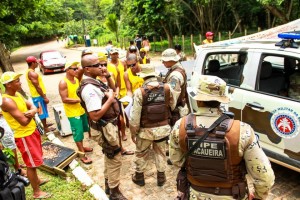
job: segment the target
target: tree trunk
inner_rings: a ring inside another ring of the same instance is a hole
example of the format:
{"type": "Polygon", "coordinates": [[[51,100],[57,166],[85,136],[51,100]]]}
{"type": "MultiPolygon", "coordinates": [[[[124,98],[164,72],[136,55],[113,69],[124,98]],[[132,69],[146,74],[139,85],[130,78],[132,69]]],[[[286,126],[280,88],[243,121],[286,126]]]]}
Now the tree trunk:
{"type": "Polygon", "coordinates": [[[0,64],[2,72],[10,71],[14,71],[14,70],[11,63],[9,59],[10,55],[9,51],[6,49],[4,44],[0,42],[0,64]]]}
{"type": "Polygon", "coordinates": [[[173,37],[169,30],[166,26],[165,24],[167,23],[163,23],[161,20],[161,25],[163,28],[167,36],[168,40],[168,47],[171,48],[173,47],[173,37]]]}
{"type": "Polygon", "coordinates": [[[288,23],[288,20],[285,14],[281,11],[277,9],[277,8],[270,5],[265,5],[265,8],[269,10],[273,15],[281,20],[283,24],[286,23],[288,23]]]}

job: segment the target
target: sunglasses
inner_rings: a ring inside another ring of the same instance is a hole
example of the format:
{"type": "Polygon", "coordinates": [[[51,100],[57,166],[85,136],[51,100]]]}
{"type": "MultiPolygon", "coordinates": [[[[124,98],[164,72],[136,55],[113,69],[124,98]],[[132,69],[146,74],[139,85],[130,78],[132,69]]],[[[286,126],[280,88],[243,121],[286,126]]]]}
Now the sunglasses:
{"type": "Polygon", "coordinates": [[[79,69],[77,68],[69,68],[70,70],[77,71],[79,69]]]}
{"type": "Polygon", "coordinates": [[[102,63],[104,64],[99,64],[100,66],[105,67],[107,66],[107,63],[102,63]]]}
{"type": "Polygon", "coordinates": [[[132,64],[127,64],[127,67],[135,67],[136,65],[136,63],[132,64]]]}
{"type": "Polygon", "coordinates": [[[88,66],[85,66],[85,68],[89,67],[94,68],[100,68],[98,67],[102,65],[99,63],[96,64],[88,66]]]}

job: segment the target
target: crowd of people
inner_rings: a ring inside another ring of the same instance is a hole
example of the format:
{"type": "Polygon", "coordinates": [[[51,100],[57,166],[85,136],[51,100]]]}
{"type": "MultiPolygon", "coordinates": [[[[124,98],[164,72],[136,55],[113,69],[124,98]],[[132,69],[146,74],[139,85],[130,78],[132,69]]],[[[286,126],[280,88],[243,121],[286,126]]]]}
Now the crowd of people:
{"type": "MultiPolygon", "coordinates": [[[[98,143],[102,148],[104,160],[105,193],[113,200],[123,200],[127,199],[119,189],[121,179],[122,155],[134,155],[135,172],[132,176],[132,182],[142,187],[147,183],[144,174],[149,163],[150,153],[154,153],[154,160],[157,172],[157,186],[161,187],[167,182],[165,173],[168,156],[173,167],[178,167],[177,183],[178,199],[266,199],[269,191],[274,183],[274,174],[269,161],[261,148],[252,128],[247,124],[234,119],[233,114],[221,112],[220,104],[230,102],[225,93],[226,83],[220,78],[213,76],[203,75],[195,88],[187,88],[187,77],[185,71],[180,62],[186,60],[180,45],[164,50],[161,56],[162,63],[169,70],[163,78],[159,77],[149,58],[150,42],[145,38],[141,39],[138,35],[129,48],[125,61],[119,60],[119,50],[109,42],[108,55],[87,50],[82,51],[81,61],[67,63],[65,67],[65,77],[59,82],[58,90],[73,133],[73,138],[79,152],[93,152],[93,148],[84,145],[84,132],[88,132],[91,128],[99,132],[100,136],[98,143]],[[127,140],[126,127],[129,127],[130,137],[136,148],[135,152],[127,151],[121,142],[127,140]],[[196,102],[197,107],[192,113],[188,105],[189,100],[196,102]],[[250,178],[250,183],[246,177],[246,173],[250,178]]],[[[20,74],[13,72],[4,72],[0,79],[6,90],[2,96],[2,114],[12,131],[8,129],[7,134],[10,138],[7,146],[13,149],[19,149],[26,168],[26,174],[31,183],[34,198],[47,198],[52,195],[41,190],[40,185],[48,182],[39,178],[36,168],[43,164],[41,141],[41,134],[37,131],[34,119],[37,112],[42,121],[44,128],[44,133],[50,131],[51,125],[46,123],[48,116],[47,106],[49,102],[41,76],[34,71],[38,64],[38,60],[31,55],[25,60],[28,64],[28,69],[25,75],[29,86],[33,102],[28,101],[18,92],[21,88],[20,74]]],[[[82,163],[90,165],[93,161],[85,155],[81,159],[82,163]]],[[[21,168],[17,161],[15,169],[21,168]]]]}

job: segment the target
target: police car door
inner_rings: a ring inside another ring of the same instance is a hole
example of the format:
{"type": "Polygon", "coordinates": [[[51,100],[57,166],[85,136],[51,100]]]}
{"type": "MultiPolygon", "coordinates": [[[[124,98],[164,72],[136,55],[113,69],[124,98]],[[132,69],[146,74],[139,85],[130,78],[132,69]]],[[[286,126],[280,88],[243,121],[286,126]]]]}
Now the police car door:
{"type": "MultiPolygon", "coordinates": [[[[257,71],[257,75],[250,77],[256,81],[254,90],[247,90],[243,95],[242,121],[249,123],[258,135],[260,143],[266,153],[272,161],[295,170],[300,171],[300,138],[299,131],[300,107],[299,100],[289,98],[288,95],[289,86],[288,79],[290,75],[287,71],[287,65],[285,61],[288,57],[288,56],[281,55],[285,52],[279,53],[274,51],[274,54],[261,54],[258,65],[251,65],[259,67],[256,69],[251,69],[257,71]]],[[[296,58],[289,57],[294,60],[299,64],[296,58]]],[[[258,59],[259,53],[254,53],[258,59]]]]}

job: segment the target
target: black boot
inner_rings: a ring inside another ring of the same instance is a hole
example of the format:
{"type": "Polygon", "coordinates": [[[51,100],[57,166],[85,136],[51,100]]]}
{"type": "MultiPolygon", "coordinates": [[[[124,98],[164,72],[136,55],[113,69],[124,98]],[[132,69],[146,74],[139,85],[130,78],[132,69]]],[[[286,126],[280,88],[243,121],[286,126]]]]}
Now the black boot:
{"type": "Polygon", "coordinates": [[[159,186],[163,186],[165,184],[166,180],[165,172],[157,172],[157,185],[159,186]]]}
{"type": "Polygon", "coordinates": [[[108,179],[105,179],[105,193],[109,195],[110,193],[110,189],[108,183],[108,179]]]}
{"type": "Polygon", "coordinates": [[[123,195],[119,189],[119,186],[118,186],[114,188],[111,188],[110,190],[110,194],[109,199],[112,200],[127,200],[127,198],[123,196],[123,195]]]}
{"type": "Polygon", "coordinates": [[[136,184],[140,186],[144,186],[145,184],[144,175],[143,171],[142,173],[137,172],[136,171],[134,175],[132,175],[132,181],[136,184]]]}

